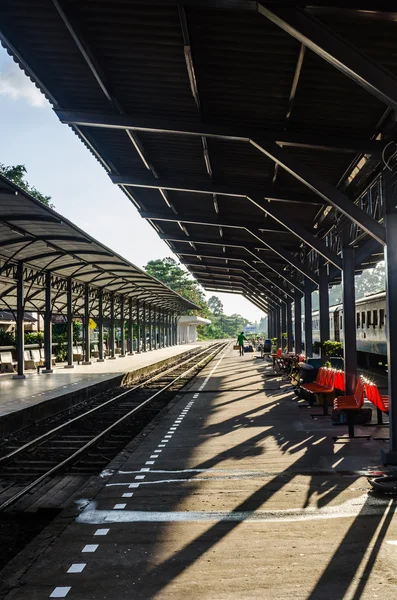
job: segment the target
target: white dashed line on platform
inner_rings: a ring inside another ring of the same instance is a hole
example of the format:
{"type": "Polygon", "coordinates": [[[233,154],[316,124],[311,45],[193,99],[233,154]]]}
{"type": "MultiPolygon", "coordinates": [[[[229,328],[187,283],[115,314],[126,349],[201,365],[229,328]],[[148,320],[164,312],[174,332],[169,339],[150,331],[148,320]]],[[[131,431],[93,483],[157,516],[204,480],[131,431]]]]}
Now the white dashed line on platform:
{"type": "Polygon", "coordinates": [[[68,573],[81,573],[84,569],[86,565],[86,563],[75,563],[70,566],[67,572],[68,573]]]}
{"type": "Polygon", "coordinates": [[[50,596],[50,598],[65,598],[70,590],[71,589],[70,585],[69,587],[56,587],[53,591],[50,596]]]}
{"type": "Polygon", "coordinates": [[[98,544],[91,544],[84,546],[84,548],[82,549],[82,553],[92,553],[96,551],[99,546],[98,544]]]}

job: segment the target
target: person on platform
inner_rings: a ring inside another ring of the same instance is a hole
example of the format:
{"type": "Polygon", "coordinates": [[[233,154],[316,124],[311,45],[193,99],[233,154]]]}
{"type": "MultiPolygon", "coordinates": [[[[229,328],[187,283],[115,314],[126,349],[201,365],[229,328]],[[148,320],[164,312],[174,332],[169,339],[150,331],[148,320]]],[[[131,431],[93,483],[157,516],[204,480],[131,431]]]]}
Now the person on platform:
{"type": "Polygon", "coordinates": [[[245,337],[243,332],[241,332],[237,337],[237,343],[239,347],[239,351],[241,357],[242,356],[244,355],[244,341],[247,341],[247,338],[245,337]]]}

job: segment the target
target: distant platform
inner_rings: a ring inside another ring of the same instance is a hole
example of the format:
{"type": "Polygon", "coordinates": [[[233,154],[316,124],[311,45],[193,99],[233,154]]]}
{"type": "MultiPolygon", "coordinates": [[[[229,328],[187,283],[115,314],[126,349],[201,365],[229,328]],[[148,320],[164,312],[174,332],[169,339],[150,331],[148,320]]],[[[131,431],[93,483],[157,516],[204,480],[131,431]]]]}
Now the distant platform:
{"type": "Polygon", "coordinates": [[[0,436],[19,429],[39,419],[55,413],[68,405],[65,398],[69,396],[73,404],[93,392],[106,389],[106,385],[113,386],[117,378],[121,381],[124,375],[150,367],[193,349],[201,345],[205,346],[209,342],[198,342],[150,351],[100,362],[93,358],[91,365],[75,365],[74,369],[65,369],[64,365],[54,366],[51,374],[38,374],[33,371],[26,371],[26,379],[14,379],[12,374],[5,374],[0,377],[0,436]]]}

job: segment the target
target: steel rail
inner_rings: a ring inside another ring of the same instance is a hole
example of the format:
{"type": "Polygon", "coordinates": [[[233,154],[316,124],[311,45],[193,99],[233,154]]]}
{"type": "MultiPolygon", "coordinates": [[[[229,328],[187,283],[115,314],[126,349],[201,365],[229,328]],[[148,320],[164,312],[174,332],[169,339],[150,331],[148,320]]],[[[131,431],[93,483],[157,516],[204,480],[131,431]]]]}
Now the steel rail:
{"type": "MultiPolygon", "coordinates": [[[[174,379],[137,406],[132,409],[85,444],[78,450],[32,482],[0,505],[0,511],[4,510],[9,507],[44,480],[54,474],[69,463],[83,454],[94,445],[108,433],[136,412],[140,410],[155,398],[173,385],[177,381],[193,370],[202,363],[219,353],[223,347],[225,348],[230,342],[218,343],[214,351],[209,354],[174,379]]],[[[119,395],[119,398],[135,390],[129,390],[119,395]]],[[[204,351],[195,357],[196,358],[205,352],[204,351]]]]}
{"type": "MultiPolygon", "coordinates": [[[[149,383],[171,372],[207,352],[208,348],[199,353],[195,354],[189,358],[150,378],[145,380],[138,385],[134,386],[97,406],[92,408],[85,412],[63,423],[26,443],[22,446],[14,450],[7,454],[0,457],[0,464],[22,452],[27,449],[32,447],[64,428],[98,410],[120,399],[126,395],[143,387],[149,383]]],[[[211,344],[209,348],[214,347],[211,344]]]]}

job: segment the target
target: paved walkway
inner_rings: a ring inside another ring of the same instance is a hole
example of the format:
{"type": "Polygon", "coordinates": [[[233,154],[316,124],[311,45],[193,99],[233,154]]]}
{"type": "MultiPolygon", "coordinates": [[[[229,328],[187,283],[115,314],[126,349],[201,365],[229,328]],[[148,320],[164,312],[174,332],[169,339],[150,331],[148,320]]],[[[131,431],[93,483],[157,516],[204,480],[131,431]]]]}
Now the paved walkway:
{"type": "Polygon", "coordinates": [[[328,419],[311,420],[309,410],[299,410],[295,398],[280,381],[266,376],[269,370],[265,363],[250,354],[240,358],[229,349],[224,356],[216,357],[201,375],[176,402],[121,466],[103,474],[103,488],[94,498],[81,498],[79,516],[21,578],[21,587],[10,592],[5,600],[34,600],[66,597],[70,600],[133,600],[138,599],[207,600],[326,600],[396,600],[397,520],[394,516],[395,506],[390,500],[371,496],[364,473],[377,469],[380,449],[376,441],[332,442],[335,431],[328,419]]]}
{"type": "Polygon", "coordinates": [[[202,343],[194,343],[155,350],[122,358],[118,357],[114,360],[110,360],[100,363],[93,359],[91,365],[75,365],[74,369],[65,369],[62,365],[53,367],[53,374],[38,374],[34,371],[26,371],[26,379],[14,379],[12,374],[0,376],[0,417],[23,409],[30,406],[64,395],[68,393],[106,380],[121,374],[129,373],[185,352],[202,343]]]}

